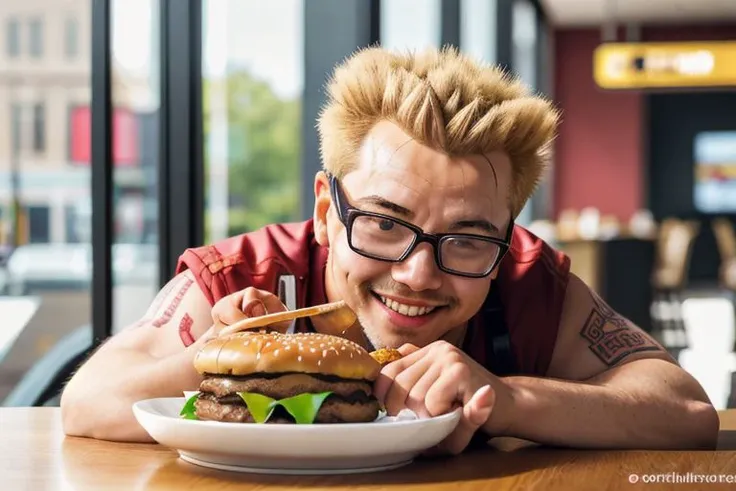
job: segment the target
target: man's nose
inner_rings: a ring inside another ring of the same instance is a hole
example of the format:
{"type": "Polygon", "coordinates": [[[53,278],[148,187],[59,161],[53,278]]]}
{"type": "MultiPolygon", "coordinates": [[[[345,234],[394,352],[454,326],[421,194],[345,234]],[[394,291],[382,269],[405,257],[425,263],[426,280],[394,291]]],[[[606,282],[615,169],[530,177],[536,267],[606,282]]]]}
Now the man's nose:
{"type": "Polygon", "coordinates": [[[422,243],[414,250],[410,256],[400,263],[395,263],[392,268],[392,278],[396,281],[405,284],[415,291],[420,291],[440,288],[442,281],[442,272],[438,267],[435,261],[434,251],[432,247],[429,243],[422,243]]]}

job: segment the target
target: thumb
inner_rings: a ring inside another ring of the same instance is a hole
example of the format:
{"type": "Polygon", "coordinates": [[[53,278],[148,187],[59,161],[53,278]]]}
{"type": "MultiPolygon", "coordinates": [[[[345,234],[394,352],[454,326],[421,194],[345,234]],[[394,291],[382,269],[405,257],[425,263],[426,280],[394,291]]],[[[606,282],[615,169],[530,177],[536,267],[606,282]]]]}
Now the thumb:
{"type": "Polygon", "coordinates": [[[474,431],[486,423],[490,417],[495,401],[495,392],[490,385],[485,385],[476,391],[463,409],[464,416],[474,427],[474,431]]]}
{"type": "MultiPolygon", "coordinates": [[[[250,318],[287,311],[288,309],[276,295],[267,291],[254,289],[243,297],[242,306],[242,310],[246,316],[250,318]]],[[[271,324],[268,327],[279,332],[286,333],[292,321],[283,321],[271,324]]]]}
{"type": "Polygon", "coordinates": [[[495,393],[490,385],[485,385],[476,391],[462,408],[462,416],[455,430],[440,445],[443,451],[452,454],[459,454],[466,448],[477,431],[490,417],[495,401],[495,393]]]}
{"type": "Polygon", "coordinates": [[[234,293],[220,299],[213,307],[211,312],[214,323],[219,325],[229,326],[241,320],[287,310],[276,295],[269,292],[250,287],[244,290],[234,293]]]}

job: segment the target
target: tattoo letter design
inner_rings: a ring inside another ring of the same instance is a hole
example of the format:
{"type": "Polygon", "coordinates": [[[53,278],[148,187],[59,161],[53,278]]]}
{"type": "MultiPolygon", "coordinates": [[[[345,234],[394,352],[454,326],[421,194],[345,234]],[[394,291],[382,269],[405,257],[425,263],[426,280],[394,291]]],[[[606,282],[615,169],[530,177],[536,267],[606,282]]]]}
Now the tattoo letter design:
{"type": "Polygon", "coordinates": [[[624,318],[618,314],[593,293],[594,306],[580,334],[584,338],[589,341],[591,351],[604,363],[609,366],[613,366],[627,356],[637,352],[650,351],[658,351],[662,349],[646,336],[632,329],[624,318]]]}

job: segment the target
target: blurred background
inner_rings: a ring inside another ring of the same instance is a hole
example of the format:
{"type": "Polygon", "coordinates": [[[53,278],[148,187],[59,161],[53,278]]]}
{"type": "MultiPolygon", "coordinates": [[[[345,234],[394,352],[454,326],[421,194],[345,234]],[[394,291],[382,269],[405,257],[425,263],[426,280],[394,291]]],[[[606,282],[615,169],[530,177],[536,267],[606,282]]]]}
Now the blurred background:
{"type": "Polygon", "coordinates": [[[518,221],[571,256],[573,269],[612,306],[658,338],[705,387],[717,408],[736,407],[734,337],[736,268],[736,1],[726,0],[254,0],[3,0],[0,4],[0,401],[7,405],[57,404],[56,394],[79,362],[106,338],[138,319],[170,275],[183,249],[275,223],[311,217],[313,175],[320,167],[315,120],[324,98],[323,86],[332,67],[357,48],[377,44],[401,50],[451,44],[482,60],[503,66],[538,92],[552,98],[564,115],[550,170],[518,221]]]}

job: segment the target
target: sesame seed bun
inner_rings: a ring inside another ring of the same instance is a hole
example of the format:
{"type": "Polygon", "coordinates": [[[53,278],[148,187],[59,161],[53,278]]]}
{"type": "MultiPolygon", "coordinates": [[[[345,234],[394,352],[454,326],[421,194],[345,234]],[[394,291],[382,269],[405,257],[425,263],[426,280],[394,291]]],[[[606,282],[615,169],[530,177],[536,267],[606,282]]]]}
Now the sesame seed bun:
{"type": "Polygon", "coordinates": [[[315,333],[282,334],[277,332],[242,332],[210,341],[199,351],[194,360],[194,367],[200,374],[215,375],[242,376],[254,374],[303,373],[338,377],[344,379],[374,381],[380,372],[381,364],[359,345],[342,337],[315,333]]]}

